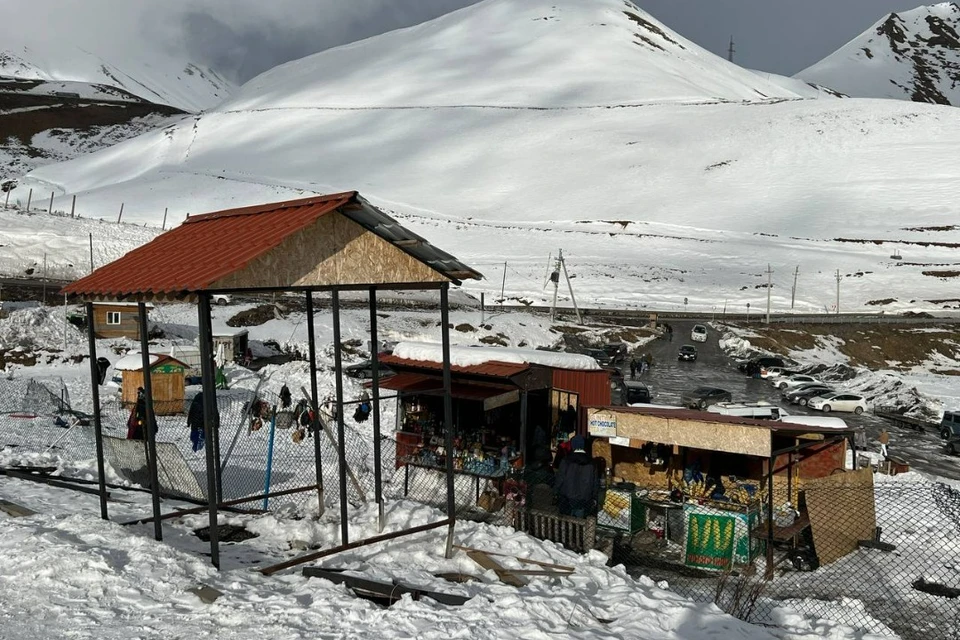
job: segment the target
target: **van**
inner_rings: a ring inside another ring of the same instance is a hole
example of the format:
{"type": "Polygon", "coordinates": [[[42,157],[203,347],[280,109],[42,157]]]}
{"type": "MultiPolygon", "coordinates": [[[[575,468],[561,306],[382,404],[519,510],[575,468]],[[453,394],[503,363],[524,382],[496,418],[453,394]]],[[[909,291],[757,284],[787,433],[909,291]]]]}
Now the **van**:
{"type": "Polygon", "coordinates": [[[948,439],[960,437],[960,411],[945,411],[940,424],[940,436],[944,439],[948,439]]]}
{"type": "Polygon", "coordinates": [[[708,412],[717,413],[723,415],[737,416],[754,419],[779,420],[790,415],[787,411],[778,406],[765,402],[760,401],[755,403],[720,403],[712,405],[706,409],[708,412]]]}
{"type": "Polygon", "coordinates": [[[780,420],[785,423],[825,428],[848,429],[848,425],[841,418],[826,416],[796,415],[787,415],[780,420]]]}

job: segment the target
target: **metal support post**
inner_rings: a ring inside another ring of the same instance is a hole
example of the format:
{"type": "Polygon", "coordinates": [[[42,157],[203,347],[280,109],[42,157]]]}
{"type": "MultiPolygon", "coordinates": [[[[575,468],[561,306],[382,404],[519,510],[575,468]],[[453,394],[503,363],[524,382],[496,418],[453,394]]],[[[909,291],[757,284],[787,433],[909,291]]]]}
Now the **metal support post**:
{"type": "Polygon", "coordinates": [[[152,500],[155,539],[159,541],[163,538],[162,530],[160,504],[160,490],[158,478],[156,439],[156,420],[152,390],[152,370],[149,351],[147,313],[145,302],[138,302],[139,328],[143,374],[143,384],[145,403],[145,420],[143,437],[146,441],[147,462],[152,500]]]}
{"type": "Polygon", "coordinates": [[[99,371],[97,363],[97,353],[93,302],[86,302],[88,343],[90,358],[90,365],[92,389],[93,411],[97,460],[98,480],[101,518],[105,520],[109,519],[107,504],[107,498],[101,413],[99,397],[99,371]]]}
{"type": "Polygon", "coordinates": [[[334,346],[336,409],[338,441],[338,462],[341,529],[341,545],[349,544],[347,488],[347,467],[345,445],[345,428],[343,412],[343,391],[341,341],[339,290],[331,291],[332,299],[334,346]]]}
{"type": "Polygon", "coordinates": [[[441,318],[442,363],[442,373],[444,396],[445,457],[447,501],[447,515],[450,521],[446,545],[445,558],[451,558],[453,553],[453,542],[456,516],[455,503],[453,448],[453,429],[452,388],[450,354],[450,348],[449,305],[448,300],[449,284],[445,282],[440,290],[441,318]]]}
{"type": "Polygon", "coordinates": [[[319,421],[319,408],[317,382],[316,351],[316,345],[314,321],[314,309],[313,292],[309,290],[306,295],[308,341],[308,355],[310,363],[310,397],[312,413],[310,428],[313,440],[317,491],[318,497],[318,517],[323,515],[325,508],[322,468],[322,462],[319,421]]]}
{"type": "MultiPolygon", "coordinates": [[[[209,439],[216,420],[216,385],[214,373],[214,362],[210,308],[210,295],[201,292],[198,303],[199,341],[203,398],[203,407],[205,435],[209,439]]],[[[207,494],[210,553],[212,565],[220,569],[218,519],[217,480],[219,461],[215,459],[213,447],[208,444],[205,448],[207,483],[207,494]]]]}
{"type": "Polygon", "coordinates": [[[379,345],[377,307],[377,292],[376,287],[370,287],[369,298],[371,349],[371,369],[372,379],[371,390],[372,394],[371,403],[373,418],[375,500],[378,506],[378,531],[382,532],[385,525],[384,506],[382,491],[380,402],[379,373],[379,345]]]}

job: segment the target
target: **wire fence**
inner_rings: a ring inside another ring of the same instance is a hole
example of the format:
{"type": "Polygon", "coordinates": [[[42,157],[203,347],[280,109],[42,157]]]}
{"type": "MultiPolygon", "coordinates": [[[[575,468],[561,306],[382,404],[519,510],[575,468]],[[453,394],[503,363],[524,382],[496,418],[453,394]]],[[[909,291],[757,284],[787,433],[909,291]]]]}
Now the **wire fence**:
{"type": "Polygon", "coordinates": [[[960,492],[946,484],[926,483],[882,483],[874,487],[810,487],[800,492],[798,511],[774,514],[773,567],[767,567],[768,535],[765,510],[715,508],[702,503],[646,504],[640,499],[606,501],[599,513],[600,536],[612,539],[613,562],[626,564],[634,574],[666,581],[672,590],[698,601],[713,602],[734,615],[761,624],[778,624],[788,609],[807,616],[838,622],[864,633],[899,636],[905,640],[944,640],[960,637],[960,492]]]}

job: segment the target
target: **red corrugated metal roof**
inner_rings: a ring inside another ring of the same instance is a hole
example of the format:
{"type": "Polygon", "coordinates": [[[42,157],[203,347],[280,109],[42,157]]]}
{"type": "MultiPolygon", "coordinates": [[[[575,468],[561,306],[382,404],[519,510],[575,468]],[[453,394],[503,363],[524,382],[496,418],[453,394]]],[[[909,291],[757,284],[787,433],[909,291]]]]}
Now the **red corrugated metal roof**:
{"type": "Polygon", "coordinates": [[[352,191],[264,205],[227,210],[191,217],[184,223],[65,288],[64,293],[95,297],[121,297],[145,294],[175,294],[207,289],[213,283],[248,264],[253,260],[278,245],[287,237],[347,203],[358,195],[352,191]]]}
{"type": "MultiPolygon", "coordinates": [[[[440,395],[443,391],[443,385],[442,380],[436,376],[420,374],[411,372],[402,372],[380,381],[380,387],[411,394],[418,393],[440,395]]],[[[472,384],[456,382],[451,385],[452,397],[471,400],[482,400],[516,390],[515,386],[496,384],[472,384]]]]}
{"type": "MultiPolygon", "coordinates": [[[[528,370],[531,366],[526,363],[511,363],[492,361],[479,365],[461,366],[451,365],[451,371],[455,373],[491,377],[508,378],[528,370]]],[[[436,362],[413,360],[396,357],[392,355],[384,354],[379,357],[381,362],[388,365],[392,368],[398,368],[402,367],[434,371],[442,371],[442,364],[436,362]]]]}

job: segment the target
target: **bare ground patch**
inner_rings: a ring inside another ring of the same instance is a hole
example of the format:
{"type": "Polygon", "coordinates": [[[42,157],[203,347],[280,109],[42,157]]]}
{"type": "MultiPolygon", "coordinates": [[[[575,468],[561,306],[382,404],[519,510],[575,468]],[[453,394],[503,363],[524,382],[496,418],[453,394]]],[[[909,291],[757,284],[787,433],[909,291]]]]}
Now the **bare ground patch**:
{"type": "Polygon", "coordinates": [[[855,324],[851,325],[803,325],[799,327],[750,327],[758,336],[749,336],[749,341],[758,348],[770,352],[787,355],[792,351],[803,351],[815,349],[826,339],[832,336],[834,347],[849,359],[851,365],[876,369],[892,367],[889,362],[899,363],[895,368],[904,369],[927,362],[936,354],[951,359],[960,359],[960,329],[951,326],[935,327],[928,325],[889,325],[855,324]],[[924,328],[924,332],[917,332],[917,328],[924,328]]]}

